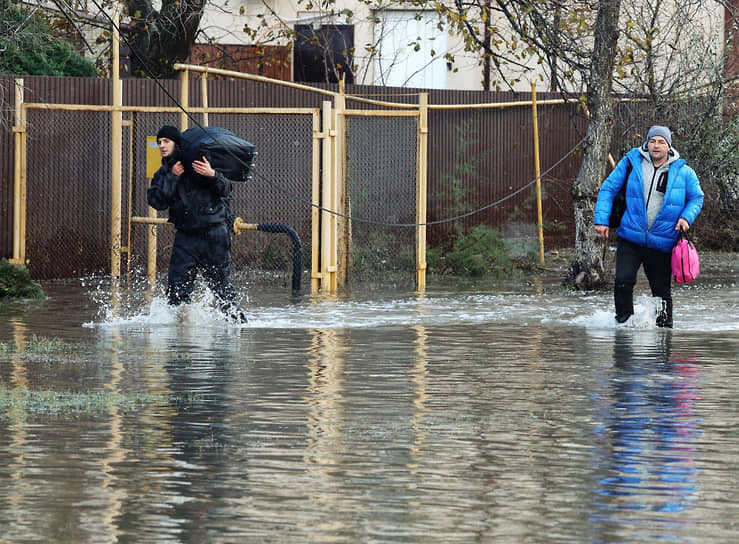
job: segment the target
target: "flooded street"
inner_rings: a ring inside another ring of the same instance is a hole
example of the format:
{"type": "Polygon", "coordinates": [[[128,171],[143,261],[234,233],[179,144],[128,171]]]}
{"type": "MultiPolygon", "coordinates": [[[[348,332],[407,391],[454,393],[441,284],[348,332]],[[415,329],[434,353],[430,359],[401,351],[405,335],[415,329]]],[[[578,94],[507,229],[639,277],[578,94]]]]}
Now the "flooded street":
{"type": "Polygon", "coordinates": [[[653,323],[654,308],[643,287],[637,288],[637,315],[625,326],[614,325],[611,293],[575,293],[537,282],[492,288],[431,284],[424,295],[402,290],[358,293],[343,297],[290,297],[286,292],[249,290],[247,326],[233,326],[197,303],[181,321],[158,299],[113,312],[102,306],[99,287],[80,281],[43,285],[49,300],[0,302],[0,542],[102,543],[384,542],[501,543],[734,542],[739,531],[739,364],[739,291],[735,266],[712,274],[708,265],[701,280],[689,286],[675,286],[675,330],[657,329],[653,323]]]}

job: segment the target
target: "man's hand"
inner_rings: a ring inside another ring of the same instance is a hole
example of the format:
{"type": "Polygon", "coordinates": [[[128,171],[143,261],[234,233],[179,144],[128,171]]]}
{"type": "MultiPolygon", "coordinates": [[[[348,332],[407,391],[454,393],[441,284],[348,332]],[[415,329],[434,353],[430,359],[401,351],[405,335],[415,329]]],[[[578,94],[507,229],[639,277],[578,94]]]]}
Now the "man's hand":
{"type": "Polygon", "coordinates": [[[688,222],[683,218],[682,217],[678,219],[677,224],[675,228],[675,230],[679,230],[681,229],[687,232],[689,230],[690,226],[688,222]]]}
{"type": "Polygon", "coordinates": [[[607,239],[609,235],[609,227],[606,225],[595,225],[595,230],[598,235],[602,238],[607,239]]]}
{"type": "Polygon", "coordinates": [[[180,176],[184,173],[184,168],[181,162],[179,161],[172,167],[172,171],[175,175],[180,176]]]}
{"type": "Polygon", "coordinates": [[[202,157],[202,161],[197,161],[197,160],[193,162],[193,169],[199,174],[205,177],[213,178],[216,174],[215,170],[211,166],[209,162],[206,157],[202,157]]]}

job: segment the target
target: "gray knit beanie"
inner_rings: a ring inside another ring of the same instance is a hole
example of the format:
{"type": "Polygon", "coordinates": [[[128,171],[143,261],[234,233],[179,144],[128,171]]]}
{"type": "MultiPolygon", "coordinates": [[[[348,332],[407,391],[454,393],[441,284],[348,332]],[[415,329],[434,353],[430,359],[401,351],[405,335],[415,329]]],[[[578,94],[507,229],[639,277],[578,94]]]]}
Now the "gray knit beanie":
{"type": "Polygon", "coordinates": [[[649,129],[645,143],[649,142],[650,139],[654,137],[661,137],[665,139],[670,147],[672,147],[672,138],[670,129],[664,126],[655,125],[649,129]]]}

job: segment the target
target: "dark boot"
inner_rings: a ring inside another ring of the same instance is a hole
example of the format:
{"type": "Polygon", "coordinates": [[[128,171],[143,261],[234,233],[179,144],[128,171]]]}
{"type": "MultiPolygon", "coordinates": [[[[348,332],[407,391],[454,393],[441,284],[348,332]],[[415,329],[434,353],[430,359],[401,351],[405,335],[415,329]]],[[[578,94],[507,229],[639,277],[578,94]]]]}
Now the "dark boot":
{"type": "Polygon", "coordinates": [[[228,303],[221,305],[220,309],[226,316],[228,320],[234,323],[239,324],[244,324],[248,323],[248,319],[245,311],[235,303],[228,303]]]}
{"type": "Polygon", "coordinates": [[[673,328],[673,304],[671,298],[661,299],[661,306],[657,314],[656,321],[656,325],[659,327],[673,328]]]}
{"type": "Polygon", "coordinates": [[[618,323],[624,323],[634,314],[633,303],[633,284],[623,283],[616,283],[614,289],[614,298],[616,314],[615,318],[618,323]]]}

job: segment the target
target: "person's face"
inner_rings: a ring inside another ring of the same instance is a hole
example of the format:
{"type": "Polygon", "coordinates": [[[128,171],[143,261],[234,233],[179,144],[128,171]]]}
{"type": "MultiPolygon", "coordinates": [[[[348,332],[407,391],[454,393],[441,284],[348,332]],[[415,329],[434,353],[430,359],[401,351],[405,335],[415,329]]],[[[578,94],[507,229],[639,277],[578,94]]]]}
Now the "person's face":
{"type": "Polygon", "coordinates": [[[158,145],[161,155],[165,158],[169,156],[174,152],[175,148],[175,142],[165,137],[163,137],[158,140],[158,145]]]}
{"type": "Polygon", "coordinates": [[[655,136],[648,141],[648,152],[654,163],[659,164],[663,163],[667,158],[667,154],[669,150],[669,145],[663,137],[655,136]]]}

